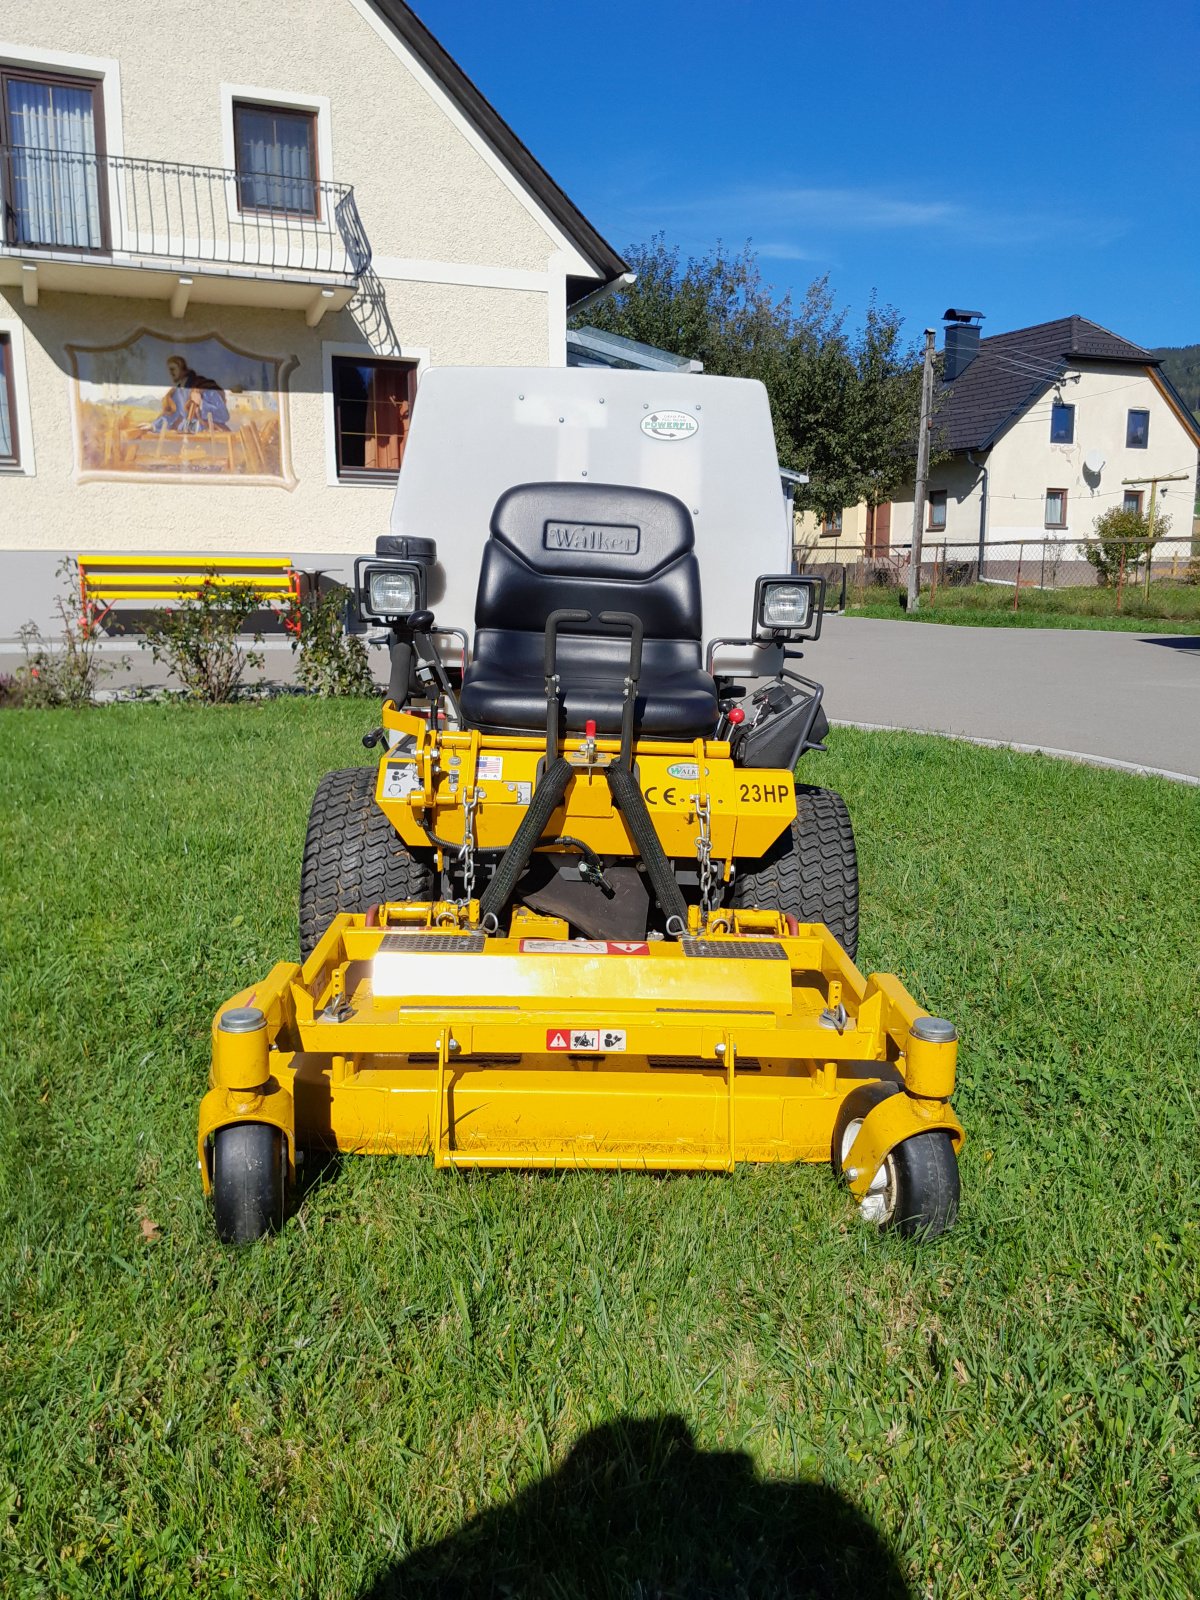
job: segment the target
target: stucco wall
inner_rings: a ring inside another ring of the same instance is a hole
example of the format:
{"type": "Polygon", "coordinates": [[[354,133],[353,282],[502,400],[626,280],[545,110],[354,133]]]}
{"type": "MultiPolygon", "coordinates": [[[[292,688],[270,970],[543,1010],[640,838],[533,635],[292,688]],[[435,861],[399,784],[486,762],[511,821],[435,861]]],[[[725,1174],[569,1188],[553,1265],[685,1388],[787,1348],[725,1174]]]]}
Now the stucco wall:
{"type": "Polygon", "coordinates": [[[329,101],[332,168],[319,176],[352,185],[376,255],[458,262],[486,262],[510,268],[544,270],[557,244],[445,113],[413,67],[395,54],[350,0],[238,0],[234,7],[216,9],[165,0],[158,4],[113,0],[6,0],[0,11],[0,42],[119,60],[121,84],[121,128],[107,128],[109,152],[150,159],[225,167],[220,86],[224,83],[288,94],[326,97],[329,101]]]}
{"type": "Polygon", "coordinates": [[[62,552],[178,550],[280,553],[327,564],[331,553],[362,554],[387,527],[393,486],[336,483],[324,345],[412,358],[422,365],[542,365],[564,361],[565,273],[592,270],[387,30],[365,0],[242,0],[224,12],[149,0],[9,0],[0,10],[0,57],[54,70],[37,52],[101,72],[108,153],[224,168],[230,166],[231,88],[317,103],[320,179],[352,184],[374,255],[374,288],[386,311],[382,317],[361,298],[309,329],[302,311],[203,304],[198,290],[184,318],[174,319],[161,296],[162,272],[145,299],[42,288],[37,306],[24,305],[19,289],[0,289],[0,328],[13,334],[23,356],[17,396],[23,472],[0,472],[0,639],[26,618],[47,619],[50,591],[30,593],[30,574],[50,572],[62,552]],[[216,334],[239,349],[286,362],[285,424],[291,488],[228,479],[80,481],[69,345],[121,345],[141,328],[173,341],[216,334]]]}
{"type": "MultiPolygon", "coordinates": [[[[181,320],[172,319],[164,305],[97,296],[46,294],[37,308],[15,306],[0,293],[0,319],[19,316],[23,326],[36,476],[0,476],[0,549],[49,550],[203,548],[298,554],[314,551],[370,551],[376,532],[386,532],[392,487],[328,483],[329,427],[323,381],[322,343],[363,346],[363,334],[349,311],[327,317],[312,331],[299,313],[235,307],[197,307],[181,320]],[[187,335],[217,333],[242,350],[290,360],[285,409],[294,487],[248,486],[235,481],[77,481],[71,376],[64,346],[117,344],[144,326],[185,348],[187,335]]],[[[391,313],[405,353],[435,352],[440,364],[543,364],[546,359],[545,297],[534,293],[432,284],[386,284],[391,313]]]]}

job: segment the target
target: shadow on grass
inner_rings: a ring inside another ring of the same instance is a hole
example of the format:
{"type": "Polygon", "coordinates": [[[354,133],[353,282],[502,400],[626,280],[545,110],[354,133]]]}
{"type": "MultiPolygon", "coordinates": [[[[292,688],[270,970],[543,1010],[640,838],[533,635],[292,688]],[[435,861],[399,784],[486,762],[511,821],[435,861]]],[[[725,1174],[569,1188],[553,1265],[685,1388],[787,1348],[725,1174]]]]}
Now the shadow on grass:
{"type": "Polygon", "coordinates": [[[682,1597],[751,1597],[755,1600],[909,1600],[910,1593],[886,1541],[850,1502],[825,1485],[760,1479],[748,1454],[698,1452],[690,1429],[678,1415],[648,1420],[623,1418],[590,1432],[576,1443],[560,1470],[520,1494],[510,1505],[483,1514],[449,1537],[393,1565],[364,1593],[360,1600],[396,1600],[433,1595],[442,1600],[538,1600],[542,1597],[628,1596],[648,1600],[682,1597]]]}

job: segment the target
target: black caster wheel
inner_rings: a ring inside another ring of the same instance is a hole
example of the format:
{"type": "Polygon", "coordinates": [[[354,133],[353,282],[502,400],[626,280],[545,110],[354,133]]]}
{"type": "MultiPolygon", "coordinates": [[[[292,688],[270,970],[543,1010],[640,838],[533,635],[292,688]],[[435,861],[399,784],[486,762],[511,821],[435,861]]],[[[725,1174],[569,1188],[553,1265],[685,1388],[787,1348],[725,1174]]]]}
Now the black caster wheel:
{"type": "MultiPolygon", "coordinates": [[[[881,1230],[893,1230],[903,1236],[933,1240],[949,1229],[956,1220],[960,1194],[958,1166],[951,1138],[944,1130],[932,1130],[910,1136],[888,1154],[858,1205],[861,1217],[881,1230]]],[[[879,1102],[900,1091],[896,1084],[870,1083],[851,1091],[841,1105],[832,1137],[831,1162],[836,1177],[843,1177],[845,1161],[866,1116],[879,1102]]]]}
{"type": "Polygon", "coordinates": [[[286,1202],[287,1164],[284,1136],[277,1127],[256,1123],[237,1123],[219,1129],[214,1135],[212,1151],[212,1191],[215,1225],[218,1238],[226,1244],[249,1244],[282,1226],[286,1202]]]}

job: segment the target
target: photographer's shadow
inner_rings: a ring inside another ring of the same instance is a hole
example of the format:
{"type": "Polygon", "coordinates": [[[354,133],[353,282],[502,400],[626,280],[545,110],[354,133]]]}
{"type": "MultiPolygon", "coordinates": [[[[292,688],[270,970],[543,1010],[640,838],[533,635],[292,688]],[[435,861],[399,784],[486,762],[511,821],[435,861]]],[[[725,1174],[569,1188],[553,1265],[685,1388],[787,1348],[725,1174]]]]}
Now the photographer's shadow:
{"type": "Polygon", "coordinates": [[[754,1600],[909,1600],[910,1593],[886,1541],[851,1503],[827,1485],[759,1479],[749,1455],[697,1451],[689,1427],[676,1415],[650,1420],[619,1419],[580,1438],[559,1471],[520,1494],[510,1505],[483,1514],[449,1537],[393,1565],[364,1594],[361,1600],[400,1600],[404,1597],[437,1596],[441,1600],[565,1600],[569,1597],[635,1597],[640,1600],[698,1600],[702,1597],[754,1600]]]}

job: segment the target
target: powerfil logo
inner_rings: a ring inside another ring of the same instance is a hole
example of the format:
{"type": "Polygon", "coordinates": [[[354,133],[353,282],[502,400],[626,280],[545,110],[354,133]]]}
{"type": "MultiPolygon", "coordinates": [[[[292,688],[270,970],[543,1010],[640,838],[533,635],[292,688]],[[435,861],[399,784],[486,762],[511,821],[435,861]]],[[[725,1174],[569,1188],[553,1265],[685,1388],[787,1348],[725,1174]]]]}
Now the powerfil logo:
{"type": "Polygon", "coordinates": [[[691,438],[699,430],[699,421],[694,415],[678,410],[663,410],[650,413],[641,420],[641,431],[653,439],[673,441],[691,438]]]}
{"type": "Polygon", "coordinates": [[[640,530],[636,527],[597,525],[555,522],[546,524],[544,532],[544,548],[555,550],[586,551],[611,554],[636,554],[640,545],[640,530]]]}

